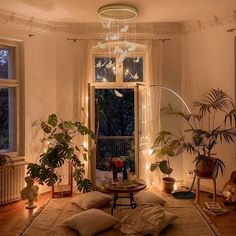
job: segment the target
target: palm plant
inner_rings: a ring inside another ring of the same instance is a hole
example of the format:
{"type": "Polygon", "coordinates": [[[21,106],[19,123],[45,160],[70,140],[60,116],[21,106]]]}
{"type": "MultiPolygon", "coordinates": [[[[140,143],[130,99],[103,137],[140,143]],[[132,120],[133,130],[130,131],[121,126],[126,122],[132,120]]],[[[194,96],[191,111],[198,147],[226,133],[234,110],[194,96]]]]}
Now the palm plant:
{"type": "Polygon", "coordinates": [[[203,163],[203,169],[210,165],[213,161],[215,173],[217,176],[219,169],[223,175],[223,170],[225,167],[223,161],[216,157],[214,149],[219,142],[231,143],[235,142],[236,132],[235,133],[236,112],[236,108],[230,96],[227,95],[223,90],[217,89],[211,89],[208,93],[198,100],[193,102],[193,109],[194,113],[187,114],[187,113],[175,110],[171,105],[162,109],[162,111],[170,115],[174,115],[182,120],[188,128],[184,130],[184,135],[176,135],[168,131],[161,131],[154,141],[154,148],[162,144],[161,150],[171,150],[174,155],[178,155],[186,151],[191,154],[195,154],[196,156],[195,160],[196,164],[203,163]]]}
{"type": "Polygon", "coordinates": [[[47,121],[38,121],[34,122],[33,126],[40,126],[44,134],[43,138],[41,140],[43,146],[47,146],[46,150],[40,156],[39,163],[29,163],[27,169],[28,169],[28,173],[32,178],[36,178],[40,184],[46,184],[49,186],[53,186],[57,181],[61,181],[59,172],[57,174],[57,168],[63,166],[65,162],[69,162],[72,166],[74,170],[73,172],[73,176],[77,184],[78,189],[84,192],[91,191],[92,187],[90,180],[84,178],[84,165],[81,161],[81,157],[85,160],[87,160],[87,154],[88,150],[83,145],[79,145],[75,142],[75,138],[81,135],[88,135],[94,137],[94,133],[80,122],[64,121],[59,122],[55,114],[50,114],[47,121]]]}

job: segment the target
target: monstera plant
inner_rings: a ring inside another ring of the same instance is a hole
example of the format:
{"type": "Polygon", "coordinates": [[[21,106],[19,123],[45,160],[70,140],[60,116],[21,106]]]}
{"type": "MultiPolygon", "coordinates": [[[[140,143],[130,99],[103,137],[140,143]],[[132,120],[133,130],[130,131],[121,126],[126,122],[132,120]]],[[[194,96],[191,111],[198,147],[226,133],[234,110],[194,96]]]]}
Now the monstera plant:
{"type": "Polygon", "coordinates": [[[73,167],[73,177],[77,184],[78,189],[84,192],[91,191],[92,187],[90,180],[84,178],[85,171],[83,162],[81,161],[82,159],[87,160],[88,150],[82,145],[78,145],[78,136],[83,135],[87,135],[93,138],[94,136],[93,132],[88,128],[78,121],[75,122],[71,121],[58,121],[56,114],[50,114],[47,121],[42,120],[34,122],[33,126],[40,126],[43,132],[43,136],[41,142],[44,148],[44,152],[40,154],[39,163],[29,163],[27,169],[28,169],[28,173],[31,177],[36,179],[41,184],[46,184],[49,186],[53,186],[57,181],[61,181],[60,176],[57,171],[57,168],[62,167],[68,161],[73,167]]]}

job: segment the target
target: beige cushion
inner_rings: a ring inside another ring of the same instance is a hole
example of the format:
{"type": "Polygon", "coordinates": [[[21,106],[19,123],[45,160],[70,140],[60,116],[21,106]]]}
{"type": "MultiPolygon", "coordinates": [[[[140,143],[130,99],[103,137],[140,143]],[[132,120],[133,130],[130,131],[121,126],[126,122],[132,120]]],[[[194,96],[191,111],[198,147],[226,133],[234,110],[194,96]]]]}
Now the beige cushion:
{"type": "Polygon", "coordinates": [[[153,235],[159,235],[160,232],[170,224],[177,218],[177,216],[173,214],[168,212],[164,212],[163,208],[159,205],[157,204],[147,204],[138,207],[131,212],[121,220],[121,224],[120,228],[121,232],[125,234],[138,235],[152,234],[153,235]]]}
{"type": "Polygon", "coordinates": [[[64,224],[78,231],[81,236],[90,236],[102,231],[103,231],[111,227],[117,223],[118,219],[98,209],[91,209],[74,215],[68,218],[64,221],[64,224]]]}
{"type": "Polygon", "coordinates": [[[159,229],[155,229],[158,231],[156,231],[156,235],[160,235],[158,234],[170,224],[178,218],[175,214],[165,211],[164,210],[165,215],[164,220],[162,224],[159,229]]]}
{"type": "Polygon", "coordinates": [[[148,234],[159,231],[162,227],[162,225],[164,221],[165,216],[163,208],[159,205],[155,204],[147,204],[138,207],[131,212],[126,216],[122,218],[120,223],[121,223],[120,229],[122,233],[126,234],[137,235],[143,235],[148,234]]]}
{"type": "Polygon", "coordinates": [[[144,191],[142,191],[136,194],[134,197],[137,204],[138,205],[142,205],[146,204],[151,203],[162,205],[163,205],[167,202],[165,200],[158,196],[154,193],[148,190],[144,191]]]}
{"type": "Polygon", "coordinates": [[[98,208],[108,204],[112,199],[113,201],[113,196],[99,192],[100,191],[94,191],[92,192],[80,194],[71,200],[71,203],[73,203],[86,210],[89,209],[94,208],[98,208]]]}

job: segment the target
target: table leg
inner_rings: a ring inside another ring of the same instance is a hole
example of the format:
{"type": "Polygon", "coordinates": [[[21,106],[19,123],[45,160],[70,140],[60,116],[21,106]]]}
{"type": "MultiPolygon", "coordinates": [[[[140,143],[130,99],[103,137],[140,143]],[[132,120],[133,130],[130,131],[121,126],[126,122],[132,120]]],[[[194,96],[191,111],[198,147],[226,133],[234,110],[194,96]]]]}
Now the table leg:
{"type": "Polygon", "coordinates": [[[135,200],[133,196],[133,192],[131,192],[130,195],[130,202],[131,208],[134,208],[132,209],[136,208],[136,204],[135,200]]]}
{"type": "Polygon", "coordinates": [[[115,192],[114,195],[113,205],[111,211],[111,215],[113,215],[113,210],[116,209],[116,202],[118,198],[118,193],[115,192]]]}

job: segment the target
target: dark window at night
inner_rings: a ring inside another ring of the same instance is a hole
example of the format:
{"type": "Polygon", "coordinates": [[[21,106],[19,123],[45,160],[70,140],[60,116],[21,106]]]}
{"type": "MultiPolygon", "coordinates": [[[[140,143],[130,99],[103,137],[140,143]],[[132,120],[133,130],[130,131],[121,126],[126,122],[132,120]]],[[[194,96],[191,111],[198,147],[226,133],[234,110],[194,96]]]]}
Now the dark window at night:
{"type": "Polygon", "coordinates": [[[123,62],[123,81],[126,82],[142,82],[143,80],[143,58],[141,57],[135,57],[131,58],[125,58],[125,60],[123,62]]]}
{"type": "Polygon", "coordinates": [[[9,89],[1,88],[0,89],[0,149],[9,149],[9,89]]]}
{"type": "Polygon", "coordinates": [[[9,71],[8,67],[9,63],[9,50],[1,48],[0,49],[0,79],[8,79],[9,77],[9,71]]]}
{"type": "Polygon", "coordinates": [[[115,72],[116,68],[116,59],[114,58],[96,57],[95,60],[95,78],[96,82],[115,82],[116,80],[116,76],[115,72]]]}
{"type": "Polygon", "coordinates": [[[17,135],[16,130],[16,103],[17,105],[16,96],[16,92],[18,85],[18,81],[14,77],[15,73],[14,70],[15,58],[14,53],[15,55],[15,47],[6,46],[4,45],[0,45],[0,152],[9,152],[16,151],[16,139],[17,135]]]}
{"type": "MultiPolygon", "coordinates": [[[[102,170],[105,168],[104,163],[111,157],[116,157],[125,156],[127,157],[134,144],[134,89],[95,89],[95,128],[97,131],[97,162],[96,160],[97,169],[102,170]]],[[[134,165],[131,166],[134,168],[134,165]]]]}

